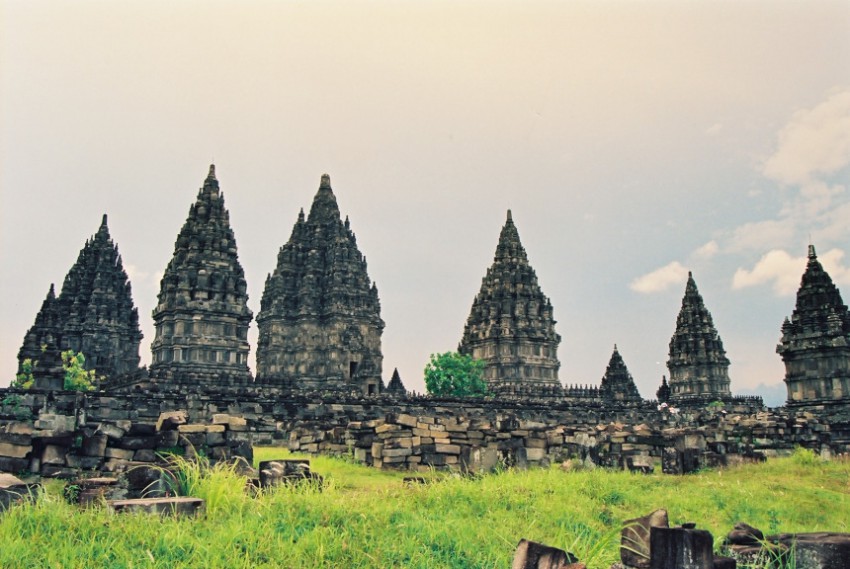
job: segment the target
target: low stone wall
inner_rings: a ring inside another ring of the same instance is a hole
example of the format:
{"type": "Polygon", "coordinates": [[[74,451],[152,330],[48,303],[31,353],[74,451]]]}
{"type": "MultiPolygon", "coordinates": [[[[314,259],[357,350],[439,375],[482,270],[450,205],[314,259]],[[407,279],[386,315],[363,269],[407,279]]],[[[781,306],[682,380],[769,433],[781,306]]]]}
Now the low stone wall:
{"type": "MultiPolygon", "coordinates": [[[[442,399],[423,397],[356,396],[296,392],[264,387],[201,388],[191,392],[183,388],[161,389],[156,387],[119,394],[0,389],[0,461],[0,470],[12,471],[59,468],[103,469],[117,460],[137,461],[136,452],[172,447],[169,442],[137,439],[164,436],[150,430],[164,412],[183,410],[188,423],[207,427],[223,414],[245,419],[244,431],[227,427],[229,442],[260,445],[288,445],[294,450],[309,453],[351,454],[361,462],[384,468],[454,468],[481,470],[500,464],[520,466],[544,465],[572,458],[603,466],[645,468],[662,460],[666,472],[679,472],[787,453],[799,445],[827,455],[850,452],[850,408],[846,406],[819,407],[808,411],[793,409],[761,410],[748,400],[727,402],[722,408],[712,405],[673,410],[646,403],[617,406],[544,401],[497,401],[485,399],[442,399]],[[118,433],[106,440],[113,456],[81,453],[76,448],[106,431],[118,433]],[[43,462],[44,447],[71,448],[63,459],[48,454],[49,462],[43,462]],[[124,438],[129,437],[138,448],[128,448],[124,438]]],[[[217,438],[216,430],[185,434],[196,445],[205,437],[217,438]]]]}
{"type": "Polygon", "coordinates": [[[168,419],[155,422],[135,422],[127,420],[81,422],[79,415],[42,414],[33,422],[9,421],[0,426],[0,470],[14,473],[27,472],[47,477],[73,478],[83,471],[93,473],[107,473],[124,471],[136,465],[160,462],[163,454],[174,454],[191,458],[201,454],[207,457],[212,463],[242,457],[250,464],[253,458],[251,436],[245,419],[221,414],[213,418],[212,424],[185,424],[185,414],[178,412],[170,414],[168,419]]]}
{"type": "Polygon", "coordinates": [[[472,471],[485,471],[501,465],[518,467],[543,466],[572,459],[599,466],[647,470],[660,460],[664,472],[680,474],[706,467],[716,467],[790,454],[796,446],[809,448],[823,455],[850,453],[850,425],[843,424],[837,429],[809,413],[790,415],[764,412],[750,416],[719,414],[694,422],[692,418],[678,419],[678,423],[651,426],[645,423],[630,425],[621,423],[561,425],[506,416],[497,419],[391,414],[381,419],[351,422],[345,427],[323,428],[315,423],[290,426],[288,446],[292,451],[313,454],[350,454],[359,462],[381,468],[420,470],[451,468],[472,471]]]}

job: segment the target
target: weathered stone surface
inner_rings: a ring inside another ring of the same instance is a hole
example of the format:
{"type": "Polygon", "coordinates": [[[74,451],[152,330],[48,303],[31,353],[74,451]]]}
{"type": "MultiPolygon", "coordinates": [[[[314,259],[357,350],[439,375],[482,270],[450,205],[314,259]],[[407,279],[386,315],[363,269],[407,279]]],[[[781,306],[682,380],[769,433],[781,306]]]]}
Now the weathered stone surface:
{"type": "Polygon", "coordinates": [[[730,363],[726,355],[722,342],[691,274],[689,273],[688,279],[674,334],[670,341],[667,365],[670,372],[669,387],[671,391],[670,400],[674,402],[694,397],[706,398],[731,396],[728,368],[730,363]]]}
{"type": "Polygon", "coordinates": [[[143,512],[152,514],[182,516],[195,516],[203,514],[205,509],[205,501],[199,498],[187,497],[166,497],[162,498],[148,498],[121,500],[113,500],[107,501],[107,506],[116,512],[143,512]]]}
{"type": "Polygon", "coordinates": [[[837,287],[818,261],[814,247],[810,244],[807,264],[797,295],[796,306],[790,319],[786,318],[782,327],[782,338],[776,350],[782,356],[786,370],[785,380],[788,392],[788,403],[796,405],[813,404],[825,401],[850,401],[850,312],[844,303],[837,287]]]}
{"type": "Polygon", "coordinates": [[[324,174],[307,218],[300,212],[288,242],[280,248],[275,269],[267,278],[257,319],[259,334],[257,353],[257,374],[259,383],[331,390],[356,390],[364,394],[377,394],[383,389],[381,339],[384,323],[381,318],[377,288],[369,279],[365,257],[360,252],[347,218],[343,223],[328,174],[324,174]]]}
{"type": "Polygon", "coordinates": [[[462,353],[485,361],[484,376],[493,392],[504,395],[527,393],[557,396],[563,394],[558,378],[559,363],[556,352],[561,338],[555,331],[552,304],[540,288],[536,274],[530,265],[509,209],[506,222],[501,231],[493,263],[482,280],[481,288],[473,303],[458,350],[462,353]]]}
{"type": "Polygon", "coordinates": [[[764,542],[765,536],[761,530],[743,522],[739,522],[734,525],[734,529],[727,535],[726,539],[727,543],[735,545],[758,545],[764,542]]]}
{"type": "Polygon", "coordinates": [[[205,384],[213,383],[244,384],[251,380],[251,375],[247,363],[249,348],[246,332],[253,315],[247,305],[247,287],[242,266],[239,262],[235,238],[215,173],[215,167],[211,165],[208,175],[176,240],[174,254],[165,270],[158,299],[158,304],[153,313],[156,336],[151,345],[152,352],[151,377],[184,383],[205,384]]]}
{"type": "Polygon", "coordinates": [[[707,531],[688,528],[674,528],[650,527],[650,533],[651,569],[713,569],[714,562],[713,549],[713,536],[707,531]]]}
{"type": "Polygon", "coordinates": [[[86,369],[96,369],[98,374],[113,378],[138,371],[140,342],[142,338],[137,311],[132,300],[130,283],[119,253],[109,234],[106,214],[97,233],[87,242],[65,278],[60,295],[55,299],[53,284],[33,327],[28,331],[19,354],[19,368],[26,357],[44,367],[45,357],[54,359],[50,365],[56,379],[56,366],[61,372],[61,361],[56,361],[56,353],[66,350],[84,353],[86,369]],[[48,351],[42,351],[42,346],[48,346],[48,351]]]}
{"type": "Polygon", "coordinates": [[[170,411],[161,413],[156,424],[156,431],[163,431],[176,430],[179,426],[187,424],[188,419],[188,414],[186,410],[179,410],[175,411],[170,411]]]}
{"type": "MultiPolygon", "coordinates": [[[[539,543],[521,539],[517,547],[512,563],[512,569],[568,569],[574,564],[578,563],[578,559],[572,554],[566,551],[539,543]]],[[[572,569],[579,569],[575,567],[572,569]]]]}
{"type": "Polygon", "coordinates": [[[642,517],[624,521],[624,527],[621,533],[621,541],[620,554],[621,560],[625,565],[642,569],[650,568],[651,552],[651,546],[650,535],[652,527],[658,527],[665,528],[669,527],[667,510],[660,509],[642,517]]]}
{"type": "Polygon", "coordinates": [[[25,458],[32,450],[32,446],[30,445],[23,446],[4,442],[0,442],[0,456],[12,458],[25,458]]]}
{"type": "Polygon", "coordinates": [[[15,476],[4,472],[0,472],[0,512],[6,510],[10,505],[30,499],[34,496],[39,486],[38,484],[27,484],[15,476]]]}
{"type": "Polygon", "coordinates": [[[642,399],[631,375],[628,370],[624,361],[615,344],[614,349],[605,373],[600,384],[599,393],[603,400],[610,401],[617,401],[640,402],[642,399]]]}

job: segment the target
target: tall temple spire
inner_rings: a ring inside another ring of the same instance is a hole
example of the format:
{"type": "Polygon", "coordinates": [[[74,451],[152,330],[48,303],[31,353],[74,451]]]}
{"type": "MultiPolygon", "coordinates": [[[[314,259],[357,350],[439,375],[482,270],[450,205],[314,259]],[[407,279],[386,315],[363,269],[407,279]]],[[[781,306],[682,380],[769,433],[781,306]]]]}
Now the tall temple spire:
{"type": "Polygon", "coordinates": [[[300,212],[288,242],[280,248],[275,269],[267,279],[258,316],[259,338],[257,353],[257,373],[259,382],[304,388],[353,390],[368,394],[382,390],[381,370],[382,366],[381,339],[384,323],[381,317],[377,288],[369,279],[365,257],[360,252],[349,223],[343,222],[329,179],[326,173],[321,179],[307,218],[300,212]]]}
{"type": "Polygon", "coordinates": [[[600,394],[604,400],[610,401],[633,402],[641,402],[641,396],[627,367],[615,343],[613,352],[600,385],[600,394]]]}
{"type": "Polygon", "coordinates": [[[561,391],[558,374],[557,350],[561,337],[555,332],[552,305],[540,288],[535,271],[530,265],[509,209],[506,221],[501,231],[493,262],[482,280],[481,288],[473,303],[458,350],[485,362],[484,376],[492,391],[500,395],[545,393],[554,395],[561,391]]]}
{"type": "Polygon", "coordinates": [[[36,316],[34,324],[26,333],[21,347],[18,353],[18,374],[23,373],[24,360],[30,360],[34,369],[40,372],[51,372],[55,375],[56,362],[61,373],[61,360],[59,356],[61,349],[62,330],[64,322],[55,293],[54,284],[51,283],[47,294],[36,316]]]}
{"type": "Polygon", "coordinates": [[[667,364],[670,374],[671,402],[696,398],[703,399],[731,396],[728,372],[729,362],[720,337],[715,327],[710,313],[707,309],[694,281],[692,273],[689,272],[685,293],[677,320],[676,329],[669,343],[669,358],[667,364]]]}
{"type": "Polygon", "coordinates": [[[813,245],[809,245],[807,265],[797,293],[796,305],[790,319],[786,318],[782,327],[782,337],[777,349],[785,364],[786,370],[785,381],[788,388],[788,404],[802,404],[841,400],[850,400],[850,312],[844,303],[837,287],[819,262],[813,245]]]}
{"type": "Polygon", "coordinates": [[[156,336],[151,346],[153,359],[150,369],[152,377],[186,383],[227,383],[240,384],[252,380],[247,364],[249,348],[246,334],[253,315],[247,305],[247,287],[243,269],[238,259],[236,241],[215,173],[216,168],[212,165],[194,204],[190,206],[189,214],[177,237],[173,256],[165,270],[158,298],[158,304],[153,313],[156,336]]]}

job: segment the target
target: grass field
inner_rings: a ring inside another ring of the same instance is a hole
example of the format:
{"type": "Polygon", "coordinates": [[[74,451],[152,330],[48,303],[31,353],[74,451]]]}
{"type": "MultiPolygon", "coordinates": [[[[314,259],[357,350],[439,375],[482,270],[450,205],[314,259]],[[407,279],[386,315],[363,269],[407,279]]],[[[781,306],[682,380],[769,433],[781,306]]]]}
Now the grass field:
{"type": "MultiPolygon", "coordinates": [[[[207,515],[197,519],[175,519],[141,515],[115,515],[100,507],[82,511],[61,501],[59,484],[51,484],[33,505],[15,507],[0,516],[0,567],[91,568],[182,568],[315,567],[508,568],[520,537],[573,551],[591,568],[605,568],[618,559],[618,538],[623,520],[663,507],[669,511],[671,524],[693,521],[719,539],[738,521],[745,521],[769,533],[779,531],[850,531],[850,460],[823,462],[809,452],[799,451],[793,457],[730,469],[703,472],[682,477],[593,470],[566,473],[556,468],[501,472],[473,478],[441,473],[429,473],[429,484],[409,486],[401,482],[406,473],[388,473],[331,458],[312,458],[312,469],[327,479],[326,489],[282,487],[253,498],[243,491],[245,480],[226,468],[203,473],[190,468],[187,479],[192,495],[207,499],[207,515]]],[[[256,449],[257,461],[286,457],[282,449],[256,449]]]]}

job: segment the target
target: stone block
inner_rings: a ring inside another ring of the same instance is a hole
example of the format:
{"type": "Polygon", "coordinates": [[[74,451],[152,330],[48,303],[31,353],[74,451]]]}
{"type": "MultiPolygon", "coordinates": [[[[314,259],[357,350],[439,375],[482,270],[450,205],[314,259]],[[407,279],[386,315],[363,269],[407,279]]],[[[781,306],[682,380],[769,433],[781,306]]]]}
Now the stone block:
{"type": "Polygon", "coordinates": [[[132,460],[135,454],[135,450],[121,449],[112,447],[108,447],[105,449],[104,456],[107,458],[123,460],[128,461],[132,460]]]}
{"type": "Polygon", "coordinates": [[[669,527],[668,514],[666,510],[660,509],[642,517],[624,521],[624,527],[621,533],[621,541],[620,554],[622,563],[627,566],[642,569],[650,569],[651,549],[650,535],[652,527],[658,527],[665,528],[669,527]]]}
{"type": "Polygon", "coordinates": [[[231,416],[228,422],[228,426],[229,430],[234,431],[248,431],[248,426],[246,418],[242,417],[231,416]]]}
{"type": "Polygon", "coordinates": [[[512,563],[511,569],[577,569],[572,565],[578,563],[578,559],[572,554],[566,551],[539,543],[521,539],[517,547],[512,563]]]}
{"type": "Polygon", "coordinates": [[[447,444],[439,444],[439,442],[436,446],[436,452],[442,454],[455,455],[459,455],[461,451],[461,447],[459,445],[447,444]]]}
{"type": "Polygon", "coordinates": [[[708,531],[682,527],[677,528],[650,527],[650,548],[651,554],[650,569],[713,569],[714,560],[713,551],[713,538],[708,531]]]}
{"type": "Polygon", "coordinates": [[[526,459],[529,461],[539,461],[543,460],[546,456],[546,450],[543,448],[526,448],[526,459]]]}
{"type": "Polygon", "coordinates": [[[33,450],[31,445],[24,446],[2,442],[0,445],[0,456],[10,458],[24,458],[33,450]]]}
{"type": "Polygon", "coordinates": [[[116,425],[108,423],[102,423],[98,426],[97,431],[98,433],[106,435],[110,440],[117,440],[122,438],[126,434],[126,430],[121,428],[116,425]]]}
{"type": "Polygon", "coordinates": [[[373,443],[371,447],[371,453],[374,458],[382,458],[382,454],[384,446],[384,443],[373,443]]]}
{"type": "Polygon", "coordinates": [[[14,421],[6,424],[5,433],[13,435],[19,435],[30,436],[33,434],[34,430],[32,426],[26,423],[14,421]]]}
{"type": "Polygon", "coordinates": [[[382,458],[385,459],[395,457],[404,457],[412,455],[412,448],[400,448],[390,449],[384,448],[382,452],[382,458]]]}
{"type": "Polygon", "coordinates": [[[100,434],[96,434],[90,437],[84,437],[83,439],[81,451],[82,455],[90,457],[103,457],[106,449],[108,438],[106,435],[100,434]]]}
{"type": "Polygon", "coordinates": [[[53,465],[66,465],[65,456],[68,451],[67,447],[55,445],[46,445],[43,450],[41,458],[42,465],[48,464],[53,465]]]}
{"type": "Polygon", "coordinates": [[[118,500],[107,501],[108,507],[117,513],[128,512],[141,512],[161,515],[184,516],[197,516],[203,514],[205,507],[204,499],[188,497],[171,497],[169,498],[161,498],[118,500]]]}
{"type": "Polygon", "coordinates": [[[188,419],[188,412],[185,410],[177,410],[160,413],[155,429],[157,431],[165,431],[174,430],[178,427],[187,423],[188,419]]]}
{"type": "Polygon", "coordinates": [[[187,424],[183,425],[178,425],[177,430],[180,434],[201,433],[206,433],[207,429],[207,426],[202,424],[187,424]]]}
{"type": "Polygon", "coordinates": [[[406,414],[400,414],[395,417],[395,422],[399,425],[401,425],[413,428],[416,427],[418,422],[416,417],[406,414]]]}

